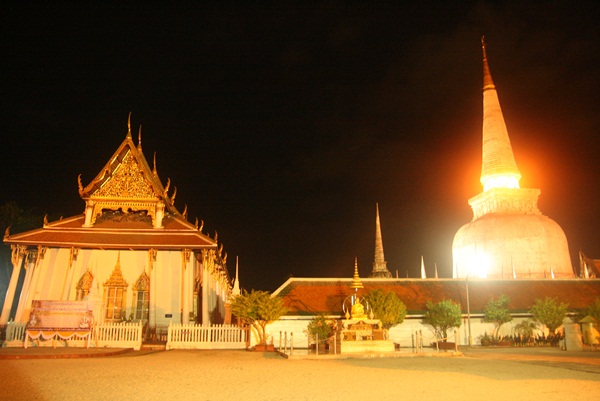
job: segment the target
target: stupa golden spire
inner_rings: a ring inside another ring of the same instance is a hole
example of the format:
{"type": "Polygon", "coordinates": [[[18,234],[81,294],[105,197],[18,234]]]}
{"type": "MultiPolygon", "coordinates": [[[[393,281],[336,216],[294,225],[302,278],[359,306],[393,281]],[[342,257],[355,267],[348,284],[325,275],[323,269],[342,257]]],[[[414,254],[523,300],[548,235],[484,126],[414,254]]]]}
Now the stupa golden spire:
{"type": "Polygon", "coordinates": [[[353,280],[352,280],[350,288],[355,289],[355,292],[356,290],[364,288],[359,276],[358,269],[357,259],[355,256],[355,262],[353,280]]]}
{"type": "Polygon", "coordinates": [[[482,36],[483,68],[483,135],[481,183],[486,191],[492,188],[518,188],[521,175],[517,167],[502,112],[496,88],[493,81],[488,63],[484,38],[482,36]]]}

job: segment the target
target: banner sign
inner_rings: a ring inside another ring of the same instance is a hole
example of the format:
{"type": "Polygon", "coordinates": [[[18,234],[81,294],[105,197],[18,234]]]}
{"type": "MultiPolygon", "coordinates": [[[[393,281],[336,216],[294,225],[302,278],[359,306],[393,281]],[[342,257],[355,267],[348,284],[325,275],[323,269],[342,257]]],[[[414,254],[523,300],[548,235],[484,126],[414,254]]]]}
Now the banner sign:
{"type": "Polygon", "coordinates": [[[87,331],[91,330],[93,319],[93,311],[88,308],[88,301],[54,301],[34,300],[32,303],[32,308],[29,321],[27,328],[31,330],[78,330],[87,331]]]}

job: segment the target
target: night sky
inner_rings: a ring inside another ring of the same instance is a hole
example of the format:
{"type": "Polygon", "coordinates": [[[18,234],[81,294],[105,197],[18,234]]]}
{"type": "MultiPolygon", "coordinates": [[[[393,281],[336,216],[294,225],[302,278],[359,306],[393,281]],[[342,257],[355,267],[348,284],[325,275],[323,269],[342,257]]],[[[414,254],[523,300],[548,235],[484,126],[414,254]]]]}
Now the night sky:
{"type": "Polygon", "coordinates": [[[541,188],[540,210],[560,224],[567,236],[574,264],[579,250],[600,259],[600,159],[599,14],[593,2],[461,2],[462,6],[429,1],[407,6],[334,1],[310,2],[281,1],[270,7],[250,7],[241,2],[203,2],[195,8],[101,7],[4,6],[1,15],[1,162],[0,203],[15,201],[23,208],[66,217],[84,212],[84,203],[78,196],[77,175],[88,185],[126,136],[129,111],[135,140],[141,124],[143,150],[150,163],[156,151],[158,175],[178,190],[175,205],[181,212],[187,204],[189,221],[205,220],[204,232],[218,237],[228,255],[228,268],[233,275],[238,255],[242,288],[273,291],[289,277],[351,277],[356,256],[362,278],[372,270],[375,227],[375,204],[379,203],[385,254],[390,272],[417,278],[422,254],[430,277],[436,262],[440,277],[451,277],[451,248],[454,233],[473,216],[467,200],[480,192],[482,101],[481,35],[486,35],[488,57],[524,187],[541,188]]]}

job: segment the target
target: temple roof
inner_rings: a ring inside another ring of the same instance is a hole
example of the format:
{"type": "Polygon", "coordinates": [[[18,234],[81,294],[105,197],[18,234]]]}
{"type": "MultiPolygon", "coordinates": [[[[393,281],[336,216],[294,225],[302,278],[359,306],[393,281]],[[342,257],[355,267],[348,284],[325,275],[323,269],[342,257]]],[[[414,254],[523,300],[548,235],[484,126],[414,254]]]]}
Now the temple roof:
{"type": "Polygon", "coordinates": [[[3,238],[6,244],[54,247],[68,247],[114,249],[190,249],[217,248],[217,242],[203,233],[194,225],[188,222],[180,216],[168,214],[163,220],[164,228],[159,230],[154,229],[149,221],[125,221],[121,222],[109,221],[100,222],[91,227],[82,227],[84,220],[84,214],[47,223],[41,228],[3,238]]]}
{"type": "MultiPolygon", "coordinates": [[[[566,302],[570,309],[582,309],[588,307],[600,294],[600,279],[520,279],[500,280],[478,279],[461,280],[451,279],[384,279],[369,278],[361,280],[365,288],[358,291],[360,295],[365,295],[372,290],[380,289],[386,292],[391,291],[397,294],[407,307],[408,314],[419,315],[424,313],[427,301],[437,302],[450,299],[460,304],[463,311],[467,310],[466,288],[468,283],[470,312],[476,314],[481,314],[490,299],[505,295],[511,299],[509,307],[512,313],[526,313],[538,298],[555,297],[560,302],[566,302]]],[[[351,287],[352,279],[340,278],[291,278],[273,293],[282,297],[285,305],[289,310],[288,315],[312,315],[320,313],[342,316],[342,301],[355,292],[351,287]]]]}

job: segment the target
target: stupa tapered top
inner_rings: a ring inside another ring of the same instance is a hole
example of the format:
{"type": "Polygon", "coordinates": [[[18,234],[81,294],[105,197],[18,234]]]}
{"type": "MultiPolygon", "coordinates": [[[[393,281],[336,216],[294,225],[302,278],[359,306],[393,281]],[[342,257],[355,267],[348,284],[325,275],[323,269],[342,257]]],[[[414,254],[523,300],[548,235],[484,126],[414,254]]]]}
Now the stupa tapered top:
{"type": "Polygon", "coordinates": [[[487,58],[485,41],[482,36],[483,68],[483,122],[482,161],[482,171],[480,180],[485,191],[495,188],[518,188],[521,175],[517,167],[496,90],[489,67],[487,58]]]}
{"type": "Polygon", "coordinates": [[[381,229],[378,204],[376,204],[376,218],[375,241],[375,249],[374,256],[373,269],[369,277],[372,278],[377,278],[382,277],[387,278],[391,278],[391,274],[387,268],[387,262],[385,261],[381,229]]]}

